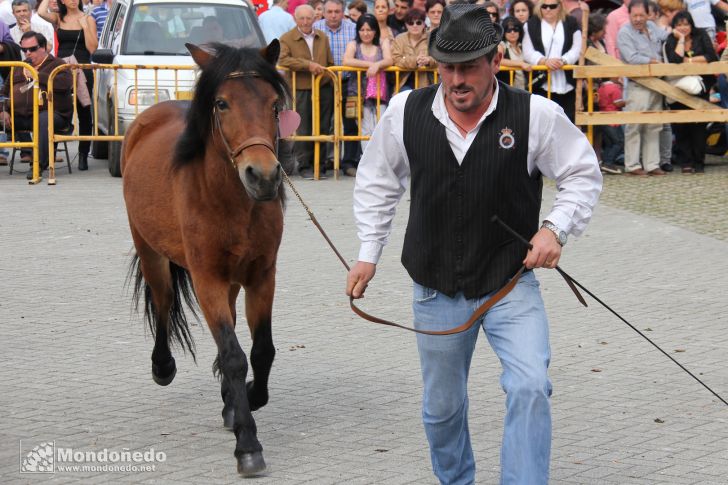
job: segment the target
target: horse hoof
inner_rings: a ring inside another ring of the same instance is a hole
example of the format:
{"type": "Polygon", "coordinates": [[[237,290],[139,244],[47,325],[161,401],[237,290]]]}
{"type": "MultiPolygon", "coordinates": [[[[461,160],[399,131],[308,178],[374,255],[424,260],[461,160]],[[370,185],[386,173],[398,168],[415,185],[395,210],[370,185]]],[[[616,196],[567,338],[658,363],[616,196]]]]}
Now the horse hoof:
{"type": "Polygon", "coordinates": [[[222,412],[223,420],[224,427],[230,431],[234,431],[234,421],[235,413],[233,407],[225,407],[222,412]]]}
{"type": "Polygon", "coordinates": [[[267,404],[268,400],[267,392],[265,392],[265,395],[261,396],[261,393],[255,391],[254,386],[254,381],[250,381],[246,383],[246,392],[248,400],[249,407],[251,412],[256,411],[267,404]]]}
{"type": "Polygon", "coordinates": [[[261,473],[267,468],[263,458],[262,452],[255,452],[253,453],[245,453],[238,457],[237,461],[238,461],[237,469],[239,474],[244,477],[250,477],[261,473]]]}
{"type": "Polygon", "coordinates": [[[152,375],[154,382],[161,386],[166,386],[170,384],[174,379],[176,375],[176,365],[174,359],[171,359],[170,363],[169,363],[163,367],[158,365],[154,363],[152,365],[152,375]]]}

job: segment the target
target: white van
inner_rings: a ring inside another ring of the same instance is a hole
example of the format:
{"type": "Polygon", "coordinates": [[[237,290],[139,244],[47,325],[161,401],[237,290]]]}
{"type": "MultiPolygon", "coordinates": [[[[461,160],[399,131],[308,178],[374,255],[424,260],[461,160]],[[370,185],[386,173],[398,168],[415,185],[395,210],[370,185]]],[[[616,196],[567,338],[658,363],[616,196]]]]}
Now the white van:
{"type": "MultiPolygon", "coordinates": [[[[198,45],[216,41],[240,47],[263,47],[265,42],[254,11],[245,0],[116,0],[113,4],[101,35],[98,49],[92,56],[92,62],[103,64],[130,65],[195,65],[184,44],[188,42],[198,45]]],[[[155,70],[138,70],[136,76],[134,70],[118,70],[116,92],[114,88],[115,75],[112,69],[97,70],[98,100],[96,118],[100,135],[123,135],[137,113],[158,101],[174,99],[189,99],[194,86],[196,70],[171,71],[156,70],[158,91],[155,92],[155,70]],[[118,109],[118,132],[115,131],[114,109],[118,109]]],[[[94,141],[93,146],[93,158],[109,158],[109,172],[114,176],[121,176],[120,162],[121,142],[108,142],[94,141]]]]}

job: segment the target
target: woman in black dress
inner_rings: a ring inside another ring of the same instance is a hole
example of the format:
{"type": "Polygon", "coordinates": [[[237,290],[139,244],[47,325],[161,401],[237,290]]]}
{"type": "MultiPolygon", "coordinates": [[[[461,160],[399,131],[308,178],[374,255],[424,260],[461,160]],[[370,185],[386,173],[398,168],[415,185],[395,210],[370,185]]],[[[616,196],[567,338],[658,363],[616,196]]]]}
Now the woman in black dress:
{"type": "MultiPolygon", "coordinates": [[[[666,59],[668,63],[689,63],[702,64],[718,61],[712,42],[704,30],[696,28],[691,14],[686,11],[679,11],[672,19],[672,34],[667,39],[664,46],[666,59]]],[[[705,156],[707,129],[707,123],[674,123],[672,127],[675,138],[675,161],[682,166],[682,172],[687,174],[692,173],[703,173],[705,156]]],[[[707,100],[710,89],[715,82],[715,76],[706,75],[702,77],[705,88],[699,96],[707,100]]],[[[670,103],[670,108],[674,110],[690,109],[679,103],[670,103]]]]}
{"type": "MultiPolygon", "coordinates": [[[[58,12],[49,9],[50,0],[43,0],[37,9],[40,16],[54,25],[58,39],[58,58],[67,58],[73,55],[79,64],[91,63],[90,56],[98,48],[98,40],[95,21],[80,9],[80,0],[58,0],[58,12]]],[[[79,126],[79,135],[92,135],[92,119],[91,106],[82,106],[77,97],[76,103],[79,126]]],[[[79,170],[87,170],[90,141],[79,141],[79,170]]],[[[93,72],[89,70],[82,71],[85,76],[89,93],[93,93],[93,72]]]]}

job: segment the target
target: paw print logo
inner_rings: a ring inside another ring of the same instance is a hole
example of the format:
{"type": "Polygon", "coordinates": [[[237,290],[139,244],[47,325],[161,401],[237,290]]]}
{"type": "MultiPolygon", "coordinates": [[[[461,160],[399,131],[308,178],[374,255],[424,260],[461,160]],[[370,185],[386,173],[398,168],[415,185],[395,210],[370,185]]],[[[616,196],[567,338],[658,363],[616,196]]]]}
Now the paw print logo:
{"type": "Polygon", "coordinates": [[[54,466],[55,446],[54,442],[45,442],[35,446],[22,460],[20,473],[50,473],[54,472],[54,466]]]}

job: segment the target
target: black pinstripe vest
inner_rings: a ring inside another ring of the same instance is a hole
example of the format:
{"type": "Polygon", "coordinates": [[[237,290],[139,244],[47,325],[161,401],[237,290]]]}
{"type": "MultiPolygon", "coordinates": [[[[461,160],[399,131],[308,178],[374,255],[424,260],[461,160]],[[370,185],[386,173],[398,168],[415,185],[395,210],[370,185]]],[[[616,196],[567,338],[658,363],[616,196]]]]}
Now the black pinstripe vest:
{"type": "Polygon", "coordinates": [[[519,269],[527,249],[501,228],[489,221],[493,215],[497,215],[526,238],[530,238],[538,229],[542,184],[540,172],[529,177],[527,166],[530,102],[530,93],[508,87],[500,82],[497,108],[484,121],[460,166],[457,161],[447,140],[445,128],[434,116],[431,109],[438,85],[413,91],[407,98],[404,113],[403,136],[411,171],[411,205],[401,261],[414,281],[450,296],[462,291],[467,298],[479,297],[499,288],[519,269]]]}

